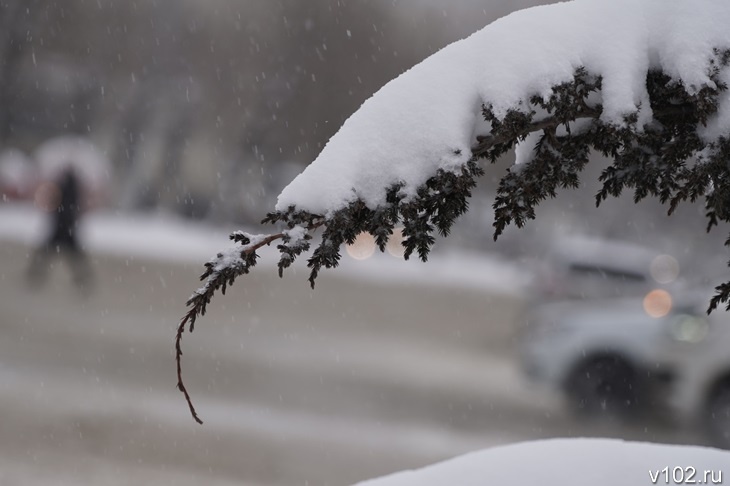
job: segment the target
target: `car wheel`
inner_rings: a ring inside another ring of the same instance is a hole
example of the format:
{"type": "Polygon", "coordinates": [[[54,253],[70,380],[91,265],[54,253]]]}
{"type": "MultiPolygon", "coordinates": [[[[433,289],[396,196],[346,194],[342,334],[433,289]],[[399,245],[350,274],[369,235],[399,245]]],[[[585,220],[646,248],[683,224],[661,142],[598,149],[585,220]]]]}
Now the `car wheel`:
{"type": "Polygon", "coordinates": [[[577,414],[585,416],[626,417],[637,416],[640,411],[639,394],[640,390],[638,374],[632,365],[622,358],[614,356],[605,356],[587,360],[578,365],[571,374],[567,383],[566,390],[570,405],[577,414]]]}
{"type": "Polygon", "coordinates": [[[705,415],[705,426],[708,434],[712,442],[717,446],[726,449],[730,449],[730,378],[716,386],[708,402],[707,412],[705,415]]]}

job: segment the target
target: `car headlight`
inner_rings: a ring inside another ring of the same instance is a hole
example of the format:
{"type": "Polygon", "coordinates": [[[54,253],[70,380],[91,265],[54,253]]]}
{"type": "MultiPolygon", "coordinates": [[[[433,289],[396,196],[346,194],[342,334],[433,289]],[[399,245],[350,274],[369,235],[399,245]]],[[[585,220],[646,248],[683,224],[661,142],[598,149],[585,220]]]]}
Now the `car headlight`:
{"type": "Polygon", "coordinates": [[[643,306],[644,310],[649,317],[660,318],[666,316],[671,312],[673,306],[672,297],[670,293],[663,289],[654,289],[646,294],[643,300],[643,306]]]}
{"type": "Polygon", "coordinates": [[[669,328],[669,335],[675,340],[680,342],[697,343],[702,342],[707,336],[709,332],[709,322],[704,318],[699,316],[687,315],[681,315],[673,320],[669,328]]]}

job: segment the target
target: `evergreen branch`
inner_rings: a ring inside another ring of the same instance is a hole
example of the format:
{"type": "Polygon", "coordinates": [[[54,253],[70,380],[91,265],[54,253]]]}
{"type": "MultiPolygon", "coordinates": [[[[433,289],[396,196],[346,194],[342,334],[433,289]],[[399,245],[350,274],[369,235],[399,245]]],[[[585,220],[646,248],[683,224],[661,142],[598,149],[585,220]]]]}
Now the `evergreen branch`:
{"type": "MultiPolygon", "coordinates": [[[[668,204],[670,213],[680,202],[705,197],[709,227],[730,218],[730,140],[723,137],[708,144],[696,132],[717,111],[719,94],[728,88],[717,79],[719,69],[710,74],[716,87],[707,86],[691,94],[662,72],[648,72],[646,86],[653,118],[651,123],[639,127],[639,108],[625,116],[622,124],[601,121],[602,105],[588,106],[589,95],[601,90],[602,79],[579,67],[572,81],[555,86],[549,97],[534,95],[498,119],[490,106],[483,106],[482,115],[491,125],[490,135],[478,136],[470,159],[459,168],[439,169],[417,188],[406,187],[408,181],[397,181],[387,188],[385,201],[373,209],[359,198],[325,216],[313,214],[294,206],[268,214],[262,223],[286,225],[288,229],[276,234],[251,236],[237,231],[230,238],[242,245],[219,255],[208,263],[201,279],[207,282],[188,299],[189,309],[178,326],[175,344],[179,390],[184,394],[193,418],[201,424],[181,377],[182,337],[187,324],[191,333],[197,318],[205,314],[207,305],[218,290],[224,293],[237,277],[248,273],[257,261],[256,250],[279,239],[279,276],[301,254],[309,250],[313,231],[323,226],[322,238],[307,262],[310,272],[309,281],[312,288],[321,269],[338,267],[342,244],[352,244],[360,233],[367,232],[373,236],[379,249],[383,251],[397,224],[402,224],[404,256],[407,260],[414,252],[425,262],[435,241],[434,231],[447,237],[455,220],[468,210],[468,200],[477,180],[485,171],[476,163],[479,158],[495,159],[534,132],[543,132],[529,159],[501,178],[495,201],[495,240],[510,222],[520,227],[535,216],[535,207],[544,199],[556,196],[559,189],[579,187],[579,174],[588,162],[592,149],[614,160],[598,177],[603,186],[596,197],[597,204],[609,196],[618,196],[624,188],[633,188],[636,201],[651,195],[668,204]],[[578,130],[571,130],[570,124],[582,120],[589,120],[578,130]],[[547,114],[539,120],[534,119],[538,112],[547,114]],[[698,160],[688,167],[687,160],[698,160]]],[[[718,288],[709,308],[730,302],[730,282],[718,288]]]]}
{"type": "MultiPolygon", "coordinates": [[[[480,158],[488,155],[488,151],[495,146],[507,143],[511,143],[518,139],[522,139],[533,132],[557,127],[565,122],[554,116],[550,116],[538,121],[532,122],[528,124],[516,134],[484,135],[476,136],[478,144],[471,148],[473,156],[480,158]]],[[[601,110],[593,108],[588,108],[582,112],[586,116],[580,116],[573,119],[575,121],[582,119],[595,119],[599,118],[601,114],[601,110]]]]}
{"type": "Polygon", "coordinates": [[[726,311],[730,311],[730,282],[725,282],[715,287],[715,295],[711,299],[710,303],[706,312],[708,315],[718,307],[721,303],[726,304],[726,311]]]}
{"type": "MultiPolygon", "coordinates": [[[[565,120],[556,116],[551,116],[530,123],[516,133],[493,135],[480,135],[476,137],[478,143],[472,147],[472,153],[474,157],[481,158],[489,156],[491,148],[501,145],[514,143],[516,140],[523,139],[531,133],[548,129],[555,129],[561,125],[566,124],[565,120]]],[[[690,104],[683,104],[681,105],[673,105],[654,111],[654,118],[685,116],[695,114],[695,107],[690,104]]],[[[582,114],[568,121],[577,121],[583,119],[598,119],[602,113],[602,109],[585,107],[578,113],[582,114]]]]}
{"type": "MultiPolygon", "coordinates": [[[[231,252],[220,253],[213,259],[206,264],[206,271],[201,275],[200,280],[207,279],[203,287],[194,292],[187,302],[190,308],[181,320],[176,332],[175,343],[175,348],[177,375],[177,389],[183,393],[193,418],[199,424],[203,423],[193,406],[191,398],[183,382],[181,362],[183,353],[181,344],[186,325],[189,324],[189,333],[193,332],[196,319],[205,314],[207,307],[218,288],[225,294],[226,288],[232,284],[238,276],[247,274],[256,263],[258,257],[256,251],[264,246],[270,245],[274,241],[282,239],[286,241],[290,238],[290,232],[286,230],[281,232],[260,237],[251,243],[251,236],[241,232],[236,232],[230,235],[230,239],[242,244],[242,248],[236,248],[237,258],[231,258],[231,252]]],[[[324,224],[324,219],[311,223],[305,228],[307,232],[313,231],[324,224]]],[[[286,245],[279,245],[279,249],[284,254],[289,254],[290,262],[294,259],[291,253],[285,253],[282,249],[286,245]]]]}

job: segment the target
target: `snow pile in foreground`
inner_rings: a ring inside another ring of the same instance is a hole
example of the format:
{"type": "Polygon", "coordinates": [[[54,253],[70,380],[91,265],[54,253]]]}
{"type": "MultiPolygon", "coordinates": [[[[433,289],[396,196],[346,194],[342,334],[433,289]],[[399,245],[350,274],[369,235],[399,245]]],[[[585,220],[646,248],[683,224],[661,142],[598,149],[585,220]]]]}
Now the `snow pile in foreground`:
{"type": "MultiPolygon", "coordinates": [[[[694,93],[704,86],[716,86],[707,74],[714,48],[730,48],[730,2],[723,0],[577,0],[519,11],[499,20],[466,39],[451,44],[381,88],[354,113],[328,143],[316,160],[280,194],[276,209],[285,211],[290,205],[317,214],[328,214],[359,198],[373,209],[385,202],[385,191],[395,183],[404,183],[403,192],[409,196],[440,168],[453,171],[469,160],[476,135],[487,135],[492,128],[484,124],[481,112],[482,105],[490,105],[500,120],[509,110],[524,110],[531,95],[550,96],[552,86],[571,81],[578,67],[603,78],[602,91],[594,103],[603,105],[602,121],[621,124],[625,114],[637,113],[640,127],[652,119],[646,86],[647,69],[659,69],[694,93]]],[[[730,95],[725,91],[718,114],[711,120],[703,135],[710,141],[730,131],[730,95]]]]}
{"type": "Polygon", "coordinates": [[[678,446],[627,442],[610,439],[554,439],[506,446],[475,452],[417,470],[402,472],[357,484],[360,486],[443,486],[447,485],[470,486],[499,485],[522,486],[607,486],[649,484],[721,484],[730,474],[730,452],[694,446],[678,446]]]}

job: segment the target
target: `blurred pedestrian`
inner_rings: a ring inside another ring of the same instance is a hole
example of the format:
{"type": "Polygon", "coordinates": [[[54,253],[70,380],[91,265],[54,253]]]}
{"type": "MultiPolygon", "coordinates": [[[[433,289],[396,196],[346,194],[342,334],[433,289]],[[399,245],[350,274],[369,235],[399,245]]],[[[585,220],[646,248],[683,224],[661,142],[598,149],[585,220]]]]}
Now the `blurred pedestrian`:
{"type": "Polygon", "coordinates": [[[46,192],[44,204],[50,213],[50,231],[46,241],[39,246],[33,253],[28,271],[28,279],[31,284],[36,286],[42,284],[46,277],[51,259],[55,256],[65,256],[69,263],[75,284],[83,291],[89,291],[92,276],[89,261],[79,242],[78,235],[79,220],[81,215],[81,194],[82,190],[80,180],[73,168],[69,165],[62,172],[55,186],[51,186],[46,192]]]}

